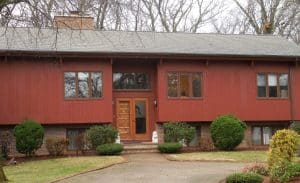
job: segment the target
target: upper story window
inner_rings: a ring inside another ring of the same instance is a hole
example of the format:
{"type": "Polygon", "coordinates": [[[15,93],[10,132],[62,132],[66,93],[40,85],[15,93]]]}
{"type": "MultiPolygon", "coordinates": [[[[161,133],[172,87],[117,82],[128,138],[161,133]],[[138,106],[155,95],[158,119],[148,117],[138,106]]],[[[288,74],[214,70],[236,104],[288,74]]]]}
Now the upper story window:
{"type": "Polygon", "coordinates": [[[201,89],[202,76],[201,73],[187,73],[173,72],[169,72],[168,75],[168,97],[173,97],[194,98],[198,98],[202,96],[201,89]]]}
{"type": "Polygon", "coordinates": [[[102,73],[100,72],[65,72],[64,75],[64,85],[65,93],[64,91],[65,98],[98,98],[102,97],[102,92],[103,94],[102,87],[102,73]]]}
{"type": "Polygon", "coordinates": [[[258,74],[257,75],[257,95],[258,97],[269,98],[288,98],[289,92],[289,87],[288,85],[289,81],[288,74],[284,73],[285,74],[281,74],[267,73],[269,74],[264,73],[260,73],[258,74]]]}
{"type": "Polygon", "coordinates": [[[113,73],[113,89],[122,90],[131,90],[129,89],[138,90],[145,90],[150,89],[150,82],[149,75],[146,73],[138,73],[132,72],[130,73],[113,73]]]}

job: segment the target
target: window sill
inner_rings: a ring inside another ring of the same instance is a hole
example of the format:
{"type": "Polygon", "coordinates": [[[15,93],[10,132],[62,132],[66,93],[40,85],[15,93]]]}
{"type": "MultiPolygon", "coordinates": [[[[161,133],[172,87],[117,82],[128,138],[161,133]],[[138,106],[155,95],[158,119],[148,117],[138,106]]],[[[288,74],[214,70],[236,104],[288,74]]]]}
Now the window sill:
{"type": "Polygon", "coordinates": [[[168,97],[169,100],[203,100],[203,97],[168,97]]]}
{"type": "Polygon", "coordinates": [[[289,100],[289,97],[282,98],[278,97],[257,97],[257,100],[289,100]]]}
{"type": "Polygon", "coordinates": [[[98,101],[103,100],[103,97],[99,98],[64,98],[64,101],[97,101],[100,100],[98,101]]]}
{"type": "Polygon", "coordinates": [[[150,92],[153,90],[149,89],[113,89],[113,92],[150,92]]]}

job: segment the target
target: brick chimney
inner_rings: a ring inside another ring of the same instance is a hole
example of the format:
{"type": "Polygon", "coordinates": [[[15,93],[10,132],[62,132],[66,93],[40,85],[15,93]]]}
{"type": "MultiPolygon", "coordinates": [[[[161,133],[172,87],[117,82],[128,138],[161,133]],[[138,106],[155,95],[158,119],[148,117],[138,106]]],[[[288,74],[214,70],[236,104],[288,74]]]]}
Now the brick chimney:
{"type": "Polygon", "coordinates": [[[94,26],[93,17],[86,16],[82,16],[79,11],[71,11],[69,16],[55,16],[54,19],[54,27],[57,28],[62,28],[79,29],[94,29],[94,26]]]}

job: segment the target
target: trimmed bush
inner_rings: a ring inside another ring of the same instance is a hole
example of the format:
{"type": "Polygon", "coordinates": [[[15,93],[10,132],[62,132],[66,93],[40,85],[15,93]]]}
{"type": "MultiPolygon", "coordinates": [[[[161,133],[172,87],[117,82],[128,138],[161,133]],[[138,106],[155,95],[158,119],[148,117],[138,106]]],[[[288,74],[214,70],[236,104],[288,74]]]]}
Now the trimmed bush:
{"type": "Polygon", "coordinates": [[[292,178],[300,175],[300,164],[298,163],[293,163],[288,161],[284,161],[283,163],[278,164],[274,164],[270,169],[270,176],[272,180],[275,180],[281,183],[285,183],[287,182],[292,178]]]}
{"type": "Polygon", "coordinates": [[[169,143],[164,143],[159,145],[158,148],[161,153],[178,153],[182,148],[182,144],[175,142],[171,142],[169,143]]]}
{"type": "Polygon", "coordinates": [[[262,176],[255,173],[236,173],[229,175],[226,179],[226,183],[261,183],[263,182],[263,178],[262,176]]]}
{"type": "Polygon", "coordinates": [[[267,176],[269,172],[268,171],[267,165],[262,163],[252,163],[254,164],[247,165],[247,166],[243,168],[242,172],[245,173],[256,173],[260,175],[267,176]]]}
{"type": "Polygon", "coordinates": [[[51,138],[46,139],[46,147],[48,151],[51,156],[62,156],[64,154],[64,150],[66,149],[67,144],[67,140],[64,138],[55,137],[51,137],[51,138]]]}
{"type": "Polygon", "coordinates": [[[284,129],[282,130],[278,130],[272,137],[270,144],[268,160],[268,164],[269,168],[272,168],[273,164],[279,164],[285,162],[283,161],[287,161],[291,162],[292,159],[297,150],[299,143],[299,136],[295,131],[291,130],[284,129]]]}
{"type": "Polygon", "coordinates": [[[186,123],[182,122],[169,122],[163,124],[164,130],[164,138],[165,142],[179,142],[183,140],[185,141],[188,146],[190,142],[191,142],[195,135],[196,131],[195,127],[193,127],[186,123]]]}
{"type": "Polygon", "coordinates": [[[246,128],[246,124],[241,121],[236,117],[232,115],[224,115],[217,118],[211,123],[210,127],[210,131],[213,142],[216,147],[221,150],[230,151],[232,150],[241,143],[244,138],[244,132],[246,128]]]}
{"type": "Polygon", "coordinates": [[[119,155],[123,150],[123,145],[114,143],[109,143],[111,144],[104,144],[97,146],[96,150],[99,155],[119,155]]]}
{"type": "Polygon", "coordinates": [[[38,123],[32,120],[25,120],[20,124],[14,127],[14,135],[16,139],[16,147],[19,153],[25,154],[27,156],[32,156],[35,152],[35,151],[41,147],[43,143],[44,133],[44,128],[38,123]]]}
{"type": "Polygon", "coordinates": [[[91,143],[94,148],[98,147],[99,145],[106,144],[115,143],[116,137],[117,139],[118,131],[111,125],[96,125],[87,130],[87,136],[91,143]]]}

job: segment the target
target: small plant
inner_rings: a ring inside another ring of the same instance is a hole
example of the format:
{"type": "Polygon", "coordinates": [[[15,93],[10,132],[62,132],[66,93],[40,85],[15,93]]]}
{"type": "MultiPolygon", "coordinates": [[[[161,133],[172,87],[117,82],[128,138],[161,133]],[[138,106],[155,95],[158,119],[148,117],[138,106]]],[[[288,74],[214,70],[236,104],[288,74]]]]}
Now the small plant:
{"type": "Polygon", "coordinates": [[[270,144],[270,146],[268,158],[268,165],[270,169],[272,168],[273,164],[283,163],[285,161],[289,161],[290,163],[292,159],[297,150],[299,143],[299,136],[296,132],[292,130],[288,130],[284,129],[285,130],[278,130],[272,137],[270,144]]]}
{"type": "Polygon", "coordinates": [[[277,163],[273,164],[273,165],[270,169],[270,174],[271,180],[275,180],[280,182],[281,183],[285,183],[289,181],[292,178],[300,175],[300,164],[298,163],[294,163],[287,161],[283,161],[285,162],[277,163]]]}
{"type": "Polygon", "coordinates": [[[232,150],[241,143],[244,138],[244,132],[246,128],[246,127],[245,123],[244,123],[234,116],[232,115],[223,115],[214,120],[211,124],[210,127],[211,136],[214,144],[218,149],[223,150],[229,151],[232,150]]]}
{"type": "Polygon", "coordinates": [[[36,150],[40,148],[43,142],[44,132],[44,130],[42,126],[36,122],[32,120],[25,120],[20,124],[14,127],[14,135],[16,139],[16,147],[18,151],[19,152],[26,155],[27,156],[32,156],[35,152],[36,150]]]}
{"type": "Polygon", "coordinates": [[[191,141],[192,141],[195,135],[196,131],[195,127],[193,127],[186,123],[182,122],[168,122],[163,125],[164,129],[164,138],[165,142],[179,142],[184,140],[188,146],[191,141]]]}
{"type": "Polygon", "coordinates": [[[182,148],[182,144],[175,142],[171,142],[169,143],[164,143],[159,145],[158,148],[161,153],[178,153],[182,148]]]}
{"type": "Polygon", "coordinates": [[[115,128],[110,125],[98,125],[91,127],[87,132],[88,139],[89,139],[91,143],[94,148],[98,147],[100,145],[105,144],[114,143],[117,137],[118,133],[118,132],[115,128]]]}
{"type": "Polygon", "coordinates": [[[119,155],[123,150],[123,145],[114,143],[109,143],[111,144],[104,144],[97,146],[96,150],[99,155],[119,155]]]}
{"type": "Polygon", "coordinates": [[[229,175],[226,179],[226,183],[261,183],[263,182],[263,178],[262,176],[255,173],[236,173],[229,175]]]}
{"type": "Polygon", "coordinates": [[[243,168],[242,172],[245,173],[256,173],[260,175],[267,176],[268,174],[268,169],[266,164],[260,163],[252,163],[254,164],[247,165],[247,166],[243,168]]]}
{"type": "Polygon", "coordinates": [[[46,139],[46,147],[48,151],[51,156],[61,156],[63,155],[67,144],[67,140],[64,138],[55,137],[51,137],[51,138],[46,139]]]}

